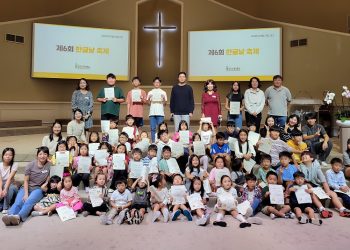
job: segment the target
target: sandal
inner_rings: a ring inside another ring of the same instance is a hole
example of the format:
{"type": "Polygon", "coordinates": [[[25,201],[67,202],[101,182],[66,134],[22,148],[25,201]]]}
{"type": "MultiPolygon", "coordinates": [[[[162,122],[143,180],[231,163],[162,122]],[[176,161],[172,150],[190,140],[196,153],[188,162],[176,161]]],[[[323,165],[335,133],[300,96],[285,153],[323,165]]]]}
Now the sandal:
{"type": "Polygon", "coordinates": [[[322,212],[321,210],[320,216],[321,214],[321,218],[329,218],[333,217],[333,213],[332,212],[327,210],[323,210],[322,212]]]}

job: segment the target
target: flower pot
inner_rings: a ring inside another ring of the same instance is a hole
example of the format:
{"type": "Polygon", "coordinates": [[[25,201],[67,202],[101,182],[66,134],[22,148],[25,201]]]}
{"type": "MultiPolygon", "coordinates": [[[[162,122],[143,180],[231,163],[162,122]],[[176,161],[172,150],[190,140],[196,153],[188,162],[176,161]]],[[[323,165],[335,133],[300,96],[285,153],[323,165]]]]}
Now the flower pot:
{"type": "Polygon", "coordinates": [[[347,148],[347,141],[350,137],[350,120],[340,121],[342,120],[337,120],[336,123],[340,128],[340,138],[341,148],[342,154],[347,148]]]}

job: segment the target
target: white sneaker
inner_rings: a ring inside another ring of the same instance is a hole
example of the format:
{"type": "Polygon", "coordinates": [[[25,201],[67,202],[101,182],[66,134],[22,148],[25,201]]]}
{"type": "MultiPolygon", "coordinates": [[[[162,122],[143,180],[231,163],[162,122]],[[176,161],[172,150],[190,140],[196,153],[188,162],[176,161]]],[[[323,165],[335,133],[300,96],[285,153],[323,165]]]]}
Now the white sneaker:
{"type": "Polygon", "coordinates": [[[5,215],[8,213],[8,210],[4,209],[3,211],[2,209],[2,214],[5,215]]]}
{"type": "Polygon", "coordinates": [[[327,167],[328,166],[327,162],[323,161],[321,163],[322,168],[323,167],[327,167]]]}
{"type": "Polygon", "coordinates": [[[270,217],[273,221],[276,217],[276,215],[272,213],[271,212],[270,217]]]}

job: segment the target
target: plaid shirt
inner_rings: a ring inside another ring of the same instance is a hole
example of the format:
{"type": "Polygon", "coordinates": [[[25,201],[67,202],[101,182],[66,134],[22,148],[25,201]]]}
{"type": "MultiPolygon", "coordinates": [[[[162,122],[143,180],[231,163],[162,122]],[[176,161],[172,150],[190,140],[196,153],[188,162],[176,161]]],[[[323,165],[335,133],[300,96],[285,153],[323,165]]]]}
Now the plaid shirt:
{"type": "MultiPolygon", "coordinates": [[[[261,203],[262,199],[262,195],[260,187],[256,186],[254,189],[254,198],[260,199],[259,200],[261,203]]],[[[244,187],[241,199],[241,202],[243,202],[247,200],[248,200],[248,194],[249,192],[248,187],[244,187]]]]}

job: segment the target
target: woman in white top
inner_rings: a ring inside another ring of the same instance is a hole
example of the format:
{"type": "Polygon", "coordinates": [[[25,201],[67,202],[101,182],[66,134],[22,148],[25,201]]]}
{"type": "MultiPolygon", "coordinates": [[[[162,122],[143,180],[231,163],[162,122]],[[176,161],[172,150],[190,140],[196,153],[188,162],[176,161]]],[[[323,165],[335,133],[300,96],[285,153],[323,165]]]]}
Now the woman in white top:
{"type": "Polygon", "coordinates": [[[239,140],[235,141],[234,147],[235,151],[235,155],[237,158],[241,158],[246,160],[250,160],[251,158],[255,157],[256,153],[254,147],[253,148],[253,143],[249,143],[248,138],[248,131],[244,129],[241,129],[238,134],[238,139],[239,140]]]}
{"type": "Polygon", "coordinates": [[[262,115],[262,111],[264,107],[265,103],[265,97],[264,92],[259,88],[261,88],[261,84],[259,78],[253,76],[250,80],[248,87],[250,87],[245,91],[244,98],[245,116],[246,120],[246,124],[249,126],[255,124],[256,128],[256,131],[259,131],[261,122],[262,115]]]}
{"type": "Polygon", "coordinates": [[[151,131],[151,135],[152,143],[154,143],[156,139],[155,137],[156,131],[157,126],[163,122],[164,120],[164,107],[166,104],[167,100],[167,96],[166,92],[161,89],[160,90],[161,80],[159,77],[155,77],[153,81],[154,89],[148,92],[147,97],[147,99],[150,105],[150,110],[149,114],[151,131]]]}
{"type": "Polygon", "coordinates": [[[5,148],[2,153],[2,161],[0,164],[0,210],[4,214],[6,214],[18,191],[17,187],[14,183],[14,177],[17,171],[18,166],[14,161],[15,152],[13,148],[5,148]]]}
{"type": "Polygon", "coordinates": [[[45,146],[49,148],[49,151],[50,155],[54,155],[55,153],[58,141],[64,140],[66,139],[62,137],[62,125],[60,122],[56,121],[52,124],[52,125],[50,134],[43,137],[42,142],[42,146],[45,146]]]}
{"type": "Polygon", "coordinates": [[[82,121],[83,115],[83,114],[81,110],[80,109],[76,109],[75,111],[74,109],[74,120],[70,121],[67,126],[67,136],[75,136],[80,144],[80,142],[82,142],[86,143],[85,130],[85,124],[83,120],[82,121]]]}

